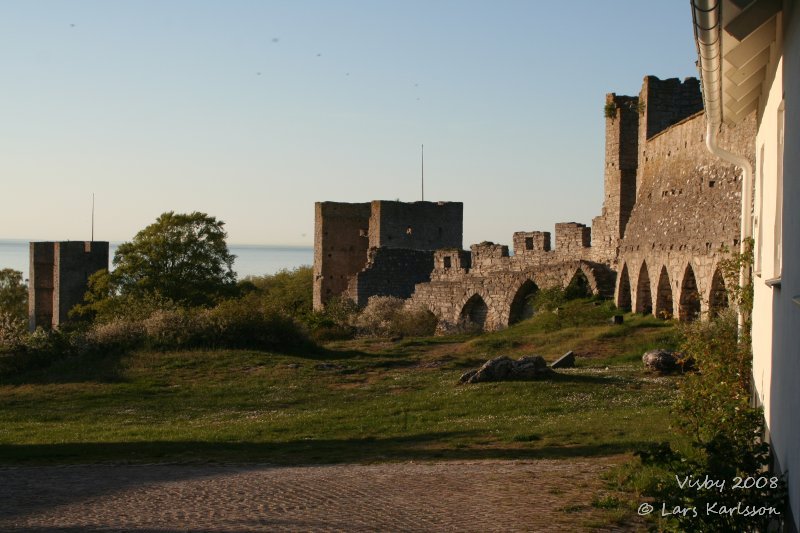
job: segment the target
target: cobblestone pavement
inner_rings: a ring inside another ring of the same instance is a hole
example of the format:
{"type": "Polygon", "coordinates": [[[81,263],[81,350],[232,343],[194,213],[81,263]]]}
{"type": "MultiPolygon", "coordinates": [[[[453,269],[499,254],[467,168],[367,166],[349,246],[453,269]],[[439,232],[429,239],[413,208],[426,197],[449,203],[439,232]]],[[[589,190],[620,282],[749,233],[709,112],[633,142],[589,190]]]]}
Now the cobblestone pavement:
{"type": "Polygon", "coordinates": [[[19,467],[0,468],[0,531],[42,532],[102,530],[107,531],[213,531],[217,532],[274,531],[591,531],[591,521],[603,512],[591,506],[591,500],[605,489],[598,476],[620,458],[524,461],[488,461],[284,467],[257,465],[178,465],[19,467]]]}

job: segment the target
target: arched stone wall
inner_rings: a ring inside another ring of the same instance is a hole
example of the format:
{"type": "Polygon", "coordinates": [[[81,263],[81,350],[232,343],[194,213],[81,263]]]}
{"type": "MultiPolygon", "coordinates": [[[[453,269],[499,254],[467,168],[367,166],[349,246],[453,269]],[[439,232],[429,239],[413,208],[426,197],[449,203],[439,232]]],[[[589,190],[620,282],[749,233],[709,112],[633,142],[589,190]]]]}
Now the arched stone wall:
{"type": "Polygon", "coordinates": [[[508,326],[525,319],[532,317],[535,311],[531,305],[531,299],[539,289],[535,282],[530,279],[526,279],[513,294],[509,309],[508,326]]]}
{"type": "Polygon", "coordinates": [[[483,297],[479,294],[475,293],[467,300],[461,308],[457,323],[465,323],[469,325],[473,325],[481,330],[485,330],[487,326],[487,322],[489,317],[489,306],[483,297]]]}
{"type": "Polygon", "coordinates": [[[665,266],[661,266],[656,293],[655,315],[660,318],[669,319],[674,316],[674,305],[672,289],[668,272],[665,266]]]}
{"type": "Polygon", "coordinates": [[[709,308],[709,316],[714,317],[721,311],[729,306],[727,290],[724,278],[718,266],[714,271],[708,296],[709,308]]]}
{"type": "Polygon", "coordinates": [[[683,274],[679,299],[679,311],[678,318],[682,321],[693,321],[700,317],[701,309],[701,300],[694,271],[691,264],[687,264],[683,274]]]}
{"type": "Polygon", "coordinates": [[[630,278],[628,273],[627,264],[623,264],[618,280],[615,298],[615,302],[618,308],[625,311],[630,311],[632,308],[632,304],[630,278]]]}
{"type": "Polygon", "coordinates": [[[634,311],[638,313],[651,314],[653,310],[652,288],[649,275],[646,261],[642,261],[642,262],[637,279],[636,300],[634,311]]]}

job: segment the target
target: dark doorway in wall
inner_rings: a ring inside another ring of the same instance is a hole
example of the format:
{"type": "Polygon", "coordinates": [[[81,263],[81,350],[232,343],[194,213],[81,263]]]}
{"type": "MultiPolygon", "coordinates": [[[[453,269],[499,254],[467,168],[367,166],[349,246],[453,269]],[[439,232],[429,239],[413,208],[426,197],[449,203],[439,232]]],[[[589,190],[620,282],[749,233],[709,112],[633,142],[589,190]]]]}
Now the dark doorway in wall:
{"type": "Polygon", "coordinates": [[[535,313],[534,299],[538,289],[537,285],[531,280],[526,280],[519,288],[516,292],[514,297],[511,302],[509,318],[509,325],[511,325],[525,319],[533,317],[535,313]]]}
{"type": "Polygon", "coordinates": [[[672,291],[668,274],[665,266],[662,266],[657,287],[656,306],[656,316],[663,319],[671,319],[673,316],[673,308],[674,310],[672,291]]]}
{"type": "Polygon", "coordinates": [[[468,328],[473,328],[481,330],[485,329],[486,320],[488,313],[488,306],[480,295],[474,294],[465,304],[460,314],[460,320],[461,324],[468,328]]]}

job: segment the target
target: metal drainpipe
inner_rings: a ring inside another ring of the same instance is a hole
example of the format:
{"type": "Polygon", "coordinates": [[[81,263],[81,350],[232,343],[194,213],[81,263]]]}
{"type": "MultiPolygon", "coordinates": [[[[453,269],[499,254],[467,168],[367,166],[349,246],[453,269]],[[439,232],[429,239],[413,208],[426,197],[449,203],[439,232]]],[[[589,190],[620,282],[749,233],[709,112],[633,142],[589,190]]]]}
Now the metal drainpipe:
{"type": "MultiPolygon", "coordinates": [[[[707,123],[706,138],[707,149],[716,156],[742,169],[743,176],[742,185],[740,253],[744,254],[747,249],[746,241],[752,236],[752,209],[753,170],[748,158],[722,149],[717,143],[717,134],[722,123],[721,51],[721,29],[720,0],[691,0],[692,7],[695,37],[697,45],[705,111],[707,123]]],[[[740,271],[739,285],[744,288],[750,281],[750,270],[744,266],[740,271]]],[[[739,330],[741,334],[744,320],[743,314],[739,311],[739,330]]]]}

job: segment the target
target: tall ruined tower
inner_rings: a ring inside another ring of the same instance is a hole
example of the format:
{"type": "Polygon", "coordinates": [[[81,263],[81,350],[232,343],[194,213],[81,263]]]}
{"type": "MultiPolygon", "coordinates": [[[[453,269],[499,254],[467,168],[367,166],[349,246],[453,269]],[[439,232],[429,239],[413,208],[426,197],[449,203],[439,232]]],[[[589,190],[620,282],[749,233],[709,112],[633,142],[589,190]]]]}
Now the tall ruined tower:
{"type": "Polygon", "coordinates": [[[38,326],[47,329],[56,328],[67,321],[69,311],[77,304],[83,302],[84,295],[88,287],[88,277],[100,270],[109,268],[109,243],[104,241],[69,241],[67,242],[30,242],[29,299],[29,329],[33,332],[38,326]]]}
{"type": "Polygon", "coordinates": [[[636,200],[637,185],[636,180],[638,157],[639,121],[641,108],[639,98],[610,93],[606,95],[605,114],[606,118],[605,131],[605,150],[604,193],[602,215],[593,219],[592,230],[592,244],[597,260],[611,262],[617,257],[619,241],[624,234],[627,223],[636,200]]]}
{"type": "Polygon", "coordinates": [[[330,298],[339,297],[349,298],[359,305],[365,305],[370,296],[385,295],[406,298],[410,296],[416,283],[429,281],[434,264],[434,250],[441,248],[462,248],[463,206],[460,202],[406,202],[377,200],[367,203],[316,202],[315,207],[315,233],[313,303],[314,309],[322,309],[330,298]]]}
{"type": "Polygon", "coordinates": [[[325,304],[330,298],[341,295],[347,288],[349,279],[361,270],[367,262],[367,253],[369,245],[370,203],[316,202],[315,207],[315,220],[313,302],[313,308],[318,310],[323,308],[325,304]]]}

